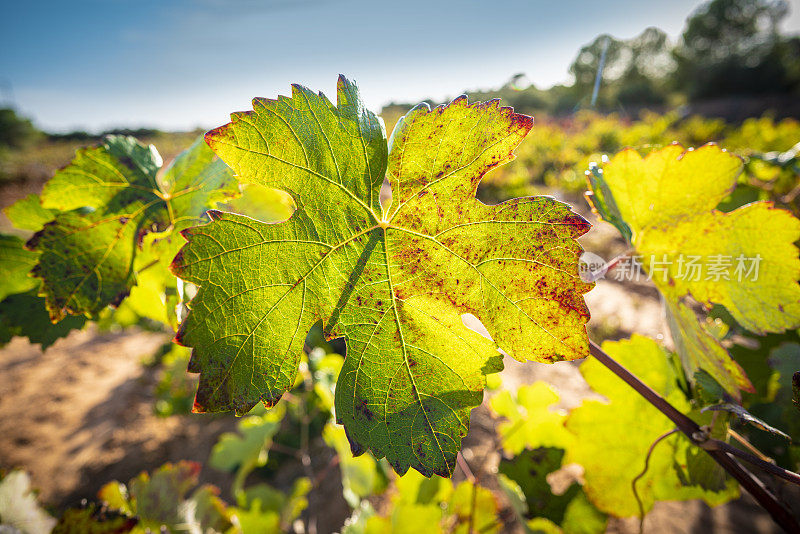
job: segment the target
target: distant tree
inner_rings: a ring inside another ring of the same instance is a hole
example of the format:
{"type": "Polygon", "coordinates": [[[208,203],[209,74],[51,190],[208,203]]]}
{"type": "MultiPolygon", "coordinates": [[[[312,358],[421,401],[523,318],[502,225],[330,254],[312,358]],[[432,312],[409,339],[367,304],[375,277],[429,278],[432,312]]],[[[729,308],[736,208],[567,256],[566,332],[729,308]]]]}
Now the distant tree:
{"type": "Polygon", "coordinates": [[[19,116],[13,108],[0,108],[0,149],[18,149],[28,145],[38,139],[42,134],[39,130],[35,128],[29,119],[19,116]]]}
{"type": "Polygon", "coordinates": [[[691,99],[730,95],[791,92],[800,87],[800,74],[797,67],[797,48],[790,39],[784,39],[780,34],[778,24],[788,13],[788,4],[783,0],[713,0],[696,9],[688,19],[680,41],[674,52],[677,68],[674,81],[676,89],[685,90],[691,99]]]}
{"type": "Polygon", "coordinates": [[[632,39],[621,40],[606,34],[600,36],[582,48],[570,67],[570,72],[575,78],[575,91],[587,98],[591,94],[604,49],[607,45],[605,64],[602,75],[600,104],[606,107],[612,107],[618,104],[659,104],[665,100],[667,93],[665,81],[674,68],[669,41],[666,34],[658,28],[650,27],[632,39]]]}
{"type": "Polygon", "coordinates": [[[606,34],[602,34],[594,39],[591,43],[582,47],[568,70],[575,78],[575,88],[582,92],[591,92],[599,67],[603,50],[607,45],[605,65],[602,77],[603,83],[612,81],[620,66],[626,64],[629,60],[624,42],[606,34]]]}

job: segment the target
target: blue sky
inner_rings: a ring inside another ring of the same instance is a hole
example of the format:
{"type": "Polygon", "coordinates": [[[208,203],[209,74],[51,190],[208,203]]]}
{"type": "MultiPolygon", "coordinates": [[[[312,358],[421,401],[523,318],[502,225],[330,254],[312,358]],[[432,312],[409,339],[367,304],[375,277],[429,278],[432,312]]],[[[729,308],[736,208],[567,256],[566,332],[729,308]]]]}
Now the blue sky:
{"type": "MultiPolygon", "coordinates": [[[[154,126],[166,129],[209,127],[226,122],[229,111],[249,109],[251,97],[288,94],[290,82],[298,82],[333,96],[336,77],[341,72],[358,82],[368,106],[376,110],[387,102],[453,97],[466,89],[497,87],[516,72],[523,72],[540,87],[569,81],[567,70],[579,47],[604,32],[626,39],[654,25],[677,37],[688,14],[701,3],[695,0],[650,1],[612,0],[491,0],[409,0],[393,2],[357,0],[206,0],[150,1],[97,0],[48,2],[3,0],[0,31],[0,98],[11,101],[42,128],[59,132],[78,128],[96,130],[118,126],[154,126]]],[[[793,32],[800,30],[800,0],[791,0],[792,14],[783,29],[793,32]]]]}

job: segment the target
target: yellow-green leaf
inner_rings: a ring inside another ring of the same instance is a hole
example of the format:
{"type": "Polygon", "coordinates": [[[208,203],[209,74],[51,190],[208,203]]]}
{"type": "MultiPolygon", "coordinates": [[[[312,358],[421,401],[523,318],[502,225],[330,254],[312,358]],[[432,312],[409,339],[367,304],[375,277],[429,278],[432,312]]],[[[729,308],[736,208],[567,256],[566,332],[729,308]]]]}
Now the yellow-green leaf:
{"type": "Polygon", "coordinates": [[[705,369],[735,397],[740,389],[750,390],[749,381],[723,348],[697,325],[692,325],[680,302],[687,294],[703,304],[722,304],[742,326],[756,333],[779,332],[800,326],[800,261],[795,243],[800,237],[800,222],[787,211],[776,209],[769,202],[756,202],[727,213],[716,210],[717,206],[733,189],[742,166],[741,159],[713,145],[687,151],[677,144],[650,153],[644,159],[634,150],[619,152],[590,183],[595,193],[592,197],[598,214],[615,224],[619,224],[605,204],[613,200],[622,219],[632,232],[631,240],[642,263],[665,298],[671,311],[672,329],[678,351],[691,378],[697,368],[705,369]]]}
{"type": "Polygon", "coordinates": [[[540,381],[530,385],[523,385],[517,391],[515,400],[509,390],[503,390],[493,397],[490,402],[491,407],[498,415],[507,419],[498,425],[498,430],[504,450],[515,457],[527,448],[550,447],[565,449],[569,447],[574,437],[565,429],[566,411],[554,409],[559,400],[559,395],[552,386],[540,381]]]}
{"type": "MultiPolygon", "coordinates": [[[[567,429],[575,435],[576,446],[568,448],[565,463],[578,463],[584,467],[584,490],[590,501],[603,512],[621,517],[638,515],[639,509],[630,483],[643,470],[648,450],[658,437],[675,427],[668,418],[596,360],[588,358],[581,366],[581,372],[592,388],[609,401],[588,400],[570,413],[566,423],[567,429]]],[[[689,452],[696,449],[679,433],[662,440],[653,451],[647,472],[636,484],[645,511],[649,510],[655,501],[702,499],[710,505],[723,503],[738,495],[738,485],[732,480],[719,492],[705,490],[698,486],[685,485],[674,465],[687,466],[689,452]]],[[[692,408],[685,395],[678,387],[674,371],[669,365],[665,352],[651,339],[636,335],[629,340],[603,343],[603,349],[679,410],[687,414],[692,408]]]]}
{"type": "Polygon", "coordinates": [[[654,281],[665,294],[677,297],[690,294],[700,302],[723,304],[741,325],[754,332],[780,332],[800,325],[800,260],[794,243],[800,239],[800,222],[787,211],[776,209],[769,202],[756,202],[726,213],[715,210],[716,206],[734,187],[742,165],[740,159],[710,144],[686,153],[680,145],[673,145],[642,158],[634,150],[626,150],[614,157],[604,169],[605,180],[612,192],[622,215],[633,231],[633,243],[651,272],[654,281]],[[695,256],[700,269],[692,270],[688,264],[695,256]],[[666,267],[652,268],[651,257],[657,262],[665,262],[666,267]]]}
{"type": "Polygon", "coordinates": [[[729,355],[718,339],[708,332],[696,315],[693,310],[680,301],[665,300],[665,305],[668,323],[673,334],[673,342],[677,353],[680,357],[687,376],[694,378],[699,369],[705,371],[723,388],[737,397],[739,389],[751,392],[756,392],[754,388],[741,367],[729,355]]]}

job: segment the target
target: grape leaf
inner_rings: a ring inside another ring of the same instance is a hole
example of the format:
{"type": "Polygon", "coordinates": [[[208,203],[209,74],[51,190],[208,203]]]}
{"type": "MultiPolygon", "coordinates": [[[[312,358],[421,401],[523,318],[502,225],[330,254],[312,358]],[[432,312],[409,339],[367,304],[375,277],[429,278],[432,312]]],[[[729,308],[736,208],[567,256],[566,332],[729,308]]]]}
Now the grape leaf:
{"type": "MultiPolygon", "coordinates": [[[[498,482],[504,494],[508,498],[518,520],[527,534],[599,534],[607,531],[608,517],[594,507],[580,488],[572,485],[567,492],[573,494],[569,501],[562,505],[558,503],[558,508],[563,509],[557,521],[541,516],[528,519],[534,512],[529,513],[526,497],[519,483],[500,473],[498,477],[498,482]]],[[[560,503],[564,496],[550,493],[550,487],[546,480],[541,480],[542,488],[541,497],[560,503]]],[[[544,473],[536,473],[536,476],[544,476],[544,473]]]]}
{"type": "Polygon", "coordinates": [[[65,337],[73,330],[82,328],[86,322],[86,318],[81,316],[68,316],[55,323],[51,321],[45,305],[45,300],[33,291],[10,295],[0,303],[0,344],[7,343],[14,336],[23,336],[28,338],[31,343],[39,343],[44,351],[60,338],[65,337]]]}
{"type": "Polygon", "coordinates": [[[477,532],[492,534],[500,532],[502,525],[499,519],[499,505],[495,496],[488,489],[468,481],[463,481],[454,488],[453,494],[447,506],[447,510],[452,516],[445,519],[446,531],[461,534],[470,534],[477,532]]]}
{"type": "Polygon", "coordinates": [[[665,255],[670,267],[666,272],[653,273],[653,279],[664,294],[679,296],[689,293],[700,302],[723,304],[741,325],[756,333],[779,332],[800,326],[800,261],[795,243],[800,237],[800,222],[787,211],[776,209],[768,202],[755,202],[725,214],[714,209],[733,189],[742,165],[739,158],[713,145],[706,145],[696,150],[685,151],[680,145],[672,145],[641,158],[634,150],[626,150],[616,155],[604,168],[604,180],[612,194],[623,218],[630,226],[637,251],[646,256],[654,255],[660,262],[665,255]],[[680,256],[700,256],[702,265],[707,268],[716,256],[726,257],[730,263],[725,275],[718,277],[703,269],[699,281],[681,274],[680,256]],[[760,257],[761,267],[757,276],[736,276],[735,269],[738,256],[748,259],[760,257]]]}
{"type": "Polygon", "coordinates": [[[666,294],[683,295],[689,293],[700,302],[722,304],[743,327],[755,333],[780,332],[800,326],[800,260],[795,242],[800,240],[800,222],[787,211],[774,208],[767,202],[756,202],[727,213],[713,212],[697,216],[689,222],[677,226],[668,233],[650,232],[644,235],[637,250],[672,262],[666,280],[674,280],[675,287],[666,294]],[[679,255],[702,257],[708,271],[715,265],[730,264],[725,277],[715,280],[689,280],[679,276],[679,255]],[[742,271],[737,274],[736,269],[741,266],[742,271]]]}
{"type": "Polygon", "coordinates": [[[426,479],[416,473],[411,473],[395,480],[395,490],[391,497],[391,505],[386,516],[376,515],[366,516],[363,532],[370,533],[393,533],[414,534],[441,533],[498,532],[502,525],[498,519],[499,505],[493,493],[482,486],[465,481],[456,485],[451,481],[436,477],[426,479]]]}
{"type": "Polygon", "coordinates": [[[350,454],[349,443],[342,428],[329,422],[324,428],[323,437],[327,445],[335,449],[339,459],[344,498],[353,509],[357,508],[361,500],[373,495],[378,495],[385,490],[387,483],[387,477],[379,462],[367,455],[355,457],[350,454]]]}
{"type": "Polygon", "coordinates": [[[40,284],[37,280],[28,275],[37,262],[38,254],[25,249],[23,240],[16,236],[0,234],[0,301],[12,294],[25,292],[35,288],[40,284]]]}
{"type": "Polygon", "coordinates": [[[551,385],[543,382],[537,382],[531,385],[524,385],[519,388],[515,400],[508,390],[501,391],[491,399],[490,406],[496,414],[507,419],[497,426],[503,449],[511,455],[517,456],[527,448],[550,447],[566,450],[572,443],[573,437],[565,428],[566,412],[552,409],[559,400],[559,396],[551,385]]]}
{"type": "Polygon", "coordinates": [[[51,534],[123,534],[131,531],[136,527],[138,520],[118,511],[108,509],[104,506],[93,503],[87,503],[81,508],[73,508],[65,510],[51,534]]]}
{"type": "Polygon", "coordinates": [[[562,521],[568,504],[582,491],[579,485],[572,484],[562,495],[554,495],[546,478],[548,474],[560,469],[565,452],[562,448],[541,447],[534,449],[528,449],[512,459],[505,459],[501,461],[497,471],[519,485],[526,499],[529,517],[544,517],[559,525],[562,521]]]}
{"type": "Polygon", "coordinates": [[[183,232],[188,241],[174,261],[174,274],[201,287],[175,340],[194,349],[189,369],[201,374],[196,401],[196,411],[247,411],[259,400],[272,406],[293,383],[306,333],[313,324],[323,319],[327,338],[344,336],[348,352],[336,387],[336,418],[344,425],[354,455],[370,449],[402,474],[412,467],[425,474],[451,475],[462,436],[467,433],[470,409],[480,403],[486,374],[500,370],[502,363],[495,344],[464,326],[460,315],[470,312],[481,320],[500,347],[516,358],[548,362],[584,357],[587,353],[585,323],[589,316],[582,295],[592,287],[579,279],[577,264],[581,249],[574,239],[588,230],[588,223],[551,197],[527,197],[489,207],[474,197],[483,174],[512,158],[511,152],[532,127],[532,120],[494,102],[469,104],[464,96],[434,110],[419,105],[401,120],[387,145],[382,123],[363,107],[355,85],[341,76],[338,85],[338,106],[304,87],[293,85],[292,97],[253,100],[254,111],[232,114],[232,122],[206,134],[208,143],[242,181],[285,190],[297,208],[286,222],[271,225],[237,214],[210,211],[212,223],[183,232]],[[382,211],[378,195],[385,178],[392,184],[393,204],[382,211]]]}
{"type": "Polygon", "coordinates": [[[129,482],[127,486],[118,482],[111,482],[102,487],[98,495],[108,506],[138,519],[137,532],[157,532],[166,527],[167,531],[224,532],[232,527],[231,518],[232,513],[217,496],[218,492],[217,488],[207,485],[199,486],[189,495],[190,491],[198,484],[200,465],[194,462],[182,461],[174,464],[166,463],[150,474],[143,472],[129,482]]]}
{"type": "Polygon", "coordinates": [[[741,367],[729,355],[718,339],[711,335],[698,319],[693,310],[678,300],[665,299],[666,315],[670,330],[673,334],[673,342],[677,353],[680,357],[687,376],[695,378],[698,371],[702,370],[706,372],[723,388],[739,399],[739,389],[751,392],[756,391],[741,367]]]}
{"type": "Polygon", "coordinates": [[[666,298],[672,320],[671,329],[683,363],[690,377],[697,368],[705,369],[731,394],[738,397],[738,388],[751,392],[752,386],[742,371],[719,344],[698,326],[692,324],[678,301],[687,294],[704,304],[722,304],[742,326],[756,333],[777,332],[800,325],[800,261],[794,242],[800,239],[800,222],[788,212],[776,209],[769,202],[756,202],[725,213],[714,209],[733,189],[742,166],[740,159],[713,145],[687,151],[675,144],[642,157],[633,150],[621,151],[605,166],[602,173],[593,173],[590,182],[594,194],[590,198],[598,214],[615,225],[620,217],[632,232],[631,240],[658,288],[666,298]],[[607,207],[613,201],[616,213],[607,207]]]}
{"type": "MultiPolygon", "coordinates": [[[[53,322],[69,314],[82,314],[93,317],[108,305],[118,305],[129,293],[135,282],[134,262],[139,244],[147,233],[185,227],[197,221],[204,211],[223,197],[236,194],[235,183],[227,169],[200,140],[179,156],[160,181],[157,176],[162,160],[153,146],[146,147],[130,137],[109,136],[101,146],[79,150],[71,164],[58,172],[46,185],[41,195],[41,209],[58,211],[53,221],[45,224],[28,242],[28,247],[41,255],[32,273],[43,280],[41,292],[45,299],[53,322]]],[[[31,201],[25,207],[27,215],[15,214],[17,219],[30,226],[36,225],[31,201]]],[[[178,245],[164,250],[171,257],[178,245]]],[[[39,212],[39,223],[45,216],[39,212]]]]}
{"type": "Polygon", "coordinates": [[[261,415],[250,415],[238,422],[238,433],[224,433],[213,447],[209,461],[212,467],[225,471],[231,471],[240,466],[248,473],[257,467],[265,465],[268,451],[272,443],[272,439],[280,428],[281,422],[285,409],[281,407],[261,415]]]}
{"type": "MultiPolygon", "coordinates": [[[[575,445],[567,450],[565,463],[578,463],[584,467],[585,491],[590,501],[601,511],[621,517],[636,516],[639,510],[630,483],[642,470],[648,450],[656,438],[673,428],[671,421],[596,360],[588,359],[581,366],[581,373],[594,390],[607,398],[608,402],[589,400],[571,412],[566,423],[567,429],[575,435],[575,445]]],[[[720,492],[707,491],[698,486],[684,484],[673,465],[687,466],[689,453],[694,447],[683,435],[674,435],[659,443],[651,455],[648,472],[636,483],[645,511],[649,510],[657,500],[679,500],[702,499],[710,505],[720,504],[738,496],[738,485],[731,479],[720,492]]],[[[681,411],[687,414],[691,409],[689,402],[677,384],[674,370],[669,365],[665,352],[651,339],[635,334],[630,340],[603,343],[603,349],[681,411]]]]}
{"type": "Polygon", "coordinates": [[[31,194],[26,197],[19,200],[4,210],[5,214],[16,228],[28,230],[35,232],[41,230],[46,223],[52,221],[58,211],[42,207],[40,195],[31,194]]]}
{"type": "Polygon", "coordinates": [[[246,509],[240,508],[236,509],[235,513],[243,533],[251,533],[278,534],[290,531],[293,523],[308,506],[308,494],[312,487],[312,482],[306,477],[295,478],[291,491],[287,495],[264,483],[248,486],[246,490],[246,509]]]}

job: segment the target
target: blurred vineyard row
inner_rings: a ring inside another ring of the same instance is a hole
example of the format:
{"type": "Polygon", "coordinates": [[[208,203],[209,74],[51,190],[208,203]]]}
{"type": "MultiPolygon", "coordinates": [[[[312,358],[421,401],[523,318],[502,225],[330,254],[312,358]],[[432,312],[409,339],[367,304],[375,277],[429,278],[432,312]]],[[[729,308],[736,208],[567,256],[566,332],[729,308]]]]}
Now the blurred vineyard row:
{"type": "MultiPolygon", "coordinates": [[[[482,183],[482,195],[485,200],[494,201],[555,190],[567,193],[581,193],[585,188],[584,172],[592,161],[600,162],[604,154],[613,154],[626,147],[631,147],[643,153],[676,141],[686,147],[697,147],[709,142],[714,142],[742,157],[746,163],[735,198],[729,199],[731,208],[756,200],[770,200],[797,213],[800,194],[800,159],[793,149],[800,141],[800,121],[791,118],[776,120],[769,116],[748,119],[738,124],[727,123],[721,119],[696,116],[683,117],[676,111],[661,114],[645,111],[635,120],[615,114],[602,114],[590,111],[580,111],[567,118],[537,117],[534,129],[516,150],[517,160],[491,172],[482,183]]],[[[19,147],[10,147],[0,153],[0,181],[43,182],[56,170],[69,162],[78,147],[99,143],[100,136],[49,137],[44,134],[19,147]]],[[[143,142],[157,144],[166,160],[170,160],[197,136],[198,132],[169,133],[152,130],[135,135],[143,142]]],[[[401,115],[396,109],[386,108],[383,114],[389,132],[401,115]]]]}
{"type": "Polygon", "coordinates": [[[483,182],[485,198],[494,200],[509,196],[521,196],[549,190],[558,190],[569,193],[579,193],[587,187],[584,172],[592,161],[599,162],[605,154],[612,154],[626,147],[632,147],[644,154],[655,148],[677,142],[686,147],[695,147],[712,141],[742,157],[747,162],[734,198],[728,204],[732,208],[754,200],[770,200],[797,213],[800,194],[800,166],[793,149],[800,141],[800,121],[793,119],[775,120],[768,116],[749,119],[738,125],[726,124],[723,120],[693,116],[682,119],[677,112],[662,114],[644,112],[638,120],[630,120],[614,114],[606,115],[583,111],[567,119],[538,119],[532,131],[516,151],[517,160],[490,173],[483,182]]]}

